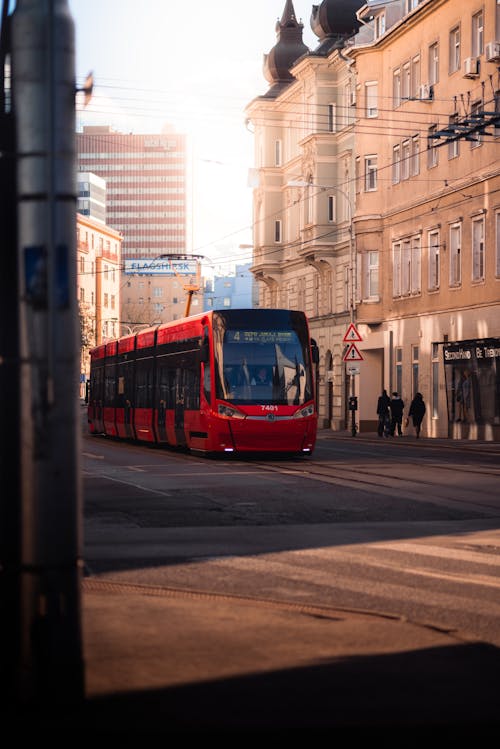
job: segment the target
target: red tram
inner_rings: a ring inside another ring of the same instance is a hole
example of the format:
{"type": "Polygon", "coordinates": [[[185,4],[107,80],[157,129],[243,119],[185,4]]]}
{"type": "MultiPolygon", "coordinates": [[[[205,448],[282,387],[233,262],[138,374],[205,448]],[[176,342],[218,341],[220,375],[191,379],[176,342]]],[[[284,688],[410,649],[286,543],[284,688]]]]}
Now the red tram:
{"type": "Polygon", "coordinates": [[[260,452],[311,454],[315,445],[317,429],[317,415],[315,400],[314,364],[317,360],[317,347],[310,338],[307,320],[304,312],[288,310],[243,309],[223,311],[212,311],[144,330],[101,345],[92,350],[88,410],[89,429],[91,433],[181,447],[205,453],[233,452],[237,453],[260,452]]]}

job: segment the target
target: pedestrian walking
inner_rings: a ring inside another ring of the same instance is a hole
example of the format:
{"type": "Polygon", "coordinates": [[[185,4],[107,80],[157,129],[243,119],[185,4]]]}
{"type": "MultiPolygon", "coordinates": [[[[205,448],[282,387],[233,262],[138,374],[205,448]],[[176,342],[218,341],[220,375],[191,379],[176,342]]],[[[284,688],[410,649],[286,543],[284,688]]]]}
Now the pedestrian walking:
{"type": "Polygon", "coordinates": [[[416,436],[418,439],[420,435],[421,425],[426,409],[422,394],[417,392],[411,403],[406,422],[407,425],[411,416],[416,432],[416,436]]]}
{"type": "Polygon", "coordinates": [[[387,393],[388,392],[384,389],[378,399],[377,406],[378,423],[377,432],[379,437],[383,437],[384,433],[387,435],[389,433],[390,417],[390,406],[391,400],[387,393]]]}
{"type": "Polygon", "coordinates": [[[395,436],[396,428],[399,436],[402,436],[402,426],[404,407],[404,402],[397,392],[393,391],[390,403],[391,423],[390,432],[391,436],[395,436]]]}

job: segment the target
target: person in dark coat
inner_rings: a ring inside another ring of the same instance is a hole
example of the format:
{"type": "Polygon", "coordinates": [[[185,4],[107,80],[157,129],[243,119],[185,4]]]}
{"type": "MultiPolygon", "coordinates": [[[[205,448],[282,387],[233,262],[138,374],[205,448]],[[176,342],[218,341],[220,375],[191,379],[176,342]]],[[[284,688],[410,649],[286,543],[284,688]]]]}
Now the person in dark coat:
{"type": "Polygon", "coordinates": [[[391,436],[394,436],[397,428],[398,435],[402,437],[402,425],[404,406],[404,402],[395,390],[392,394],[392,398],[390,403],[391,419],[391,425],[390,432],[391,436]]]}
{"type": "Polygon", "coordinates": [[[417,392],[411,403],[410,408],[408,413],[408,417],[411,417],[416,431],[416,436],[418,439],[420,435],[421,425],[425,414],[426,408],[421,392],[417,392]]]}
{"type": "Polygon", "coordinates": [[[390,419],[390,405],[391,401],[388,395],[386,390],[384,389],[382,393],[378,398],[377,407],[378,423],[377,432],[380,438],[384,435],[384,431],[386,426],[390,419]]]}

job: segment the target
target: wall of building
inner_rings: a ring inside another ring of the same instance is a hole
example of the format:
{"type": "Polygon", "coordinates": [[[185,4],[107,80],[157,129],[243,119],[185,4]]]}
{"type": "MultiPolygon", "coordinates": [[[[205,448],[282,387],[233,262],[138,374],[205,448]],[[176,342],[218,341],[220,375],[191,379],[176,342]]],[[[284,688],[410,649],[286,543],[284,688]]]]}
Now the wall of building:
{"type": "MultiPolygon", "coordinates": [[[[377,155],[377,188],[368,192],[362,184],[359,190],[355,223],[360,266],[366,270],[369,253],[375,251],[379,258],[379,295],[368,298],[366,278],[362,276],[357,319],[367,333],[362,345],[365,354],[377,348],[372,332],[382,329],[388,334],[388,366],[384,367],[383,381],[388,390],[400,386],[407,406],[417,390],[423,393],[427,406],[424,434],[437,437],[499,438],[500,410],[478,423],[472,416],[458,423],[454,418],[445,376],[444,349],[446,342],[479,341],[500,336],[500,275],[498,245],[500,173],[495,129],[478,139],[449,141],[429,138],[433,131],[442,132],[454,118],[461,123],[470,123],[474,111],[488,121],[487,112],[496,111],[499,85],[497,63],[486,58],[486,40],[497,38],[496,3],[465,7],[442,0],[423,4],[407,16],[407,22],[388,29],[384,36],[366,48],[355,46],[349,53],[354,60],[357,75],[359,130],[355,149],[362,164],[367,154],[377,155]],[[378,114],[367,119],[366,83],[376,80],[378,87],[378,114]],[[395,96],[395,79],[409,70],[408,98],[395,96]],[[469,62],[477,51],[477,75],[469,77],[469,62]],[[473,48],[480,13],[482,47],[473,48]],[[421,89],[422,83],[432,85],[431,95],[421,89]],[[374,139],[374,134],[384,131],[387,137],[374,139]]],[[[372,428],[373,403],[360,402],[361,428],[372,428]]],[[[362,364],[359,389],[372,380],[372,367],[362,364]]],[[[500,377],[493,375],[490,388],[498,390],[500,377]]]]}
{"type": "MultiPolygon", "coordinates": [[[[118,133],[110,127],[87,126],[77,135],[78,169],[83,172],[92,172],[105,179],[107,192],[106,223],[123,234],[122,255],[124,259],[151,260],[165,254],[186,254],[188,238],[187,215],[188,206],[187,167],[188,158],[186,136],[168,129],[159,135],[118,133]]],[[[163,322],[182,316],[177,310],[183,309],[183,292],[175,286],[175,277],[167,276],[153,283],[137,275],[130,274],[126,281],[126,294],[123,294],[120,319],[127,323],[134,321],[146,324],[153,318],[163,322]]]]}
{"type": "Polygon", "coordinates": [[[490,122],[500,102],[499,61],[499,7],[494,0],[473,5],[444,0],[427,0],[413,7],[396,0],[366,5],[358,11],[363,22],[360,32],[341,51],[334,49],[322,60],[312,53],[301,58],[291,70],[296,79],[274,96],[256,97],[246,109],[255,130],[255,165],[260,181],[254,193],[254,275],[259,283],[260,305],[302,308],[309,316],[312,333],[320,347],[319,421],[341,430],[348,424],[344,333],[353,319],[363,339],[357,344],[362,358],[354,383],[359,402],[358,418],[361,431],[375,430],[376,402],[382,388],[400,391],[407,407],[417,391],[422,392],[427,405],[423,434],[429,437],[500,438],[500,356],[496,343],[500,338],[500,164],[497,151],[500,129],[489,125],[478,140],[476,131],[454,140],[438,135],[490,122]],[[457,383],[465,373],[476,385],[475,405],[464,419],[457,420],[457,383]],[[464,360],[445,359],[451,342],[464,360]],[[275,160],[277,141],[282,141],[281,162],[275,160]],[[277,241],[277,220],[282,231],[277,241]],[[290,186],[291,180],[307,186],[290,186]]]}
{"type": "Polygon", "coordinates": [[[89,364],[88,351],[93,346],[120,335],[119,317],[120,313],[121,279],[121,247],[122,237],[120,233],[89,217],[76,213],[77,250],[77,295],[79,302],[82,337],[81,362],[82,388],[89,373],[89,364]]]}
{"type": "Polygon", "coordinates": [[[203,299],[204,310],[217,309],[246,309],[258,306],[258,299],[257,290],[254,278],[250,270],[251,264],[244,264],[240,265],[236,265],[234,273],[222,276],[216,276],[206,284],[203,299]]]}
{"type": "Polygon", "coordinates": [[[336,50],[330,58],[306,56],[292,70],[297,79],[273,100],[263,97],[255,99],[246,110],[254,126],[257,146],[255,167],[259,175],[259,185],[254,192],[254,261],[252,270],[259,285],[259,305],[267,307],[283,307],[303,310],[308,315],[312,336],[318,344],[320,353],[318,392],[318,406],[321,425],[339,429],[347,427],[347,400],[349,384],[343,359],[345,346],[343,339],[351,320],[354,272],[354,249],[351,226],[355,200],[354,185],[353,127],[354,121],[351,92],[352,74],[336,50]],[[276,141],[281,143],[281,161],[276,162],[276,141]],[[276,236],[276,222],[279,222],[280,236],[276,236]]]}

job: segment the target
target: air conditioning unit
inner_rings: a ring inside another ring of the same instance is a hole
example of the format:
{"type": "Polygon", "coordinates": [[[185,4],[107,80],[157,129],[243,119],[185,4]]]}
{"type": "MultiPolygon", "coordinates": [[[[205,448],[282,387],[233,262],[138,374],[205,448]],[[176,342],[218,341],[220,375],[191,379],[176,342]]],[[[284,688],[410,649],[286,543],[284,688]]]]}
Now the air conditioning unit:
{"type": "Polygon", "coordinates": [[[468,57],[470,58],[465,58],[464,63],[464,71],[463,76],[467,78],[475,78],[479,76],[479,59],[475,57],[468,57]]]}
{"type": "Polygon", "coordinates": [[[431,100],[433,97],[433,90],[431,84],[421,84],[418,88],[418,99],[423,100],[431,100]]]}
{"type": "Polygon", "coordinates": [[[485,53],[486,60],[490,62],[496,62],[500,61],[500,42],[496,41],[493,41],[486,44],[485,53]]]}

